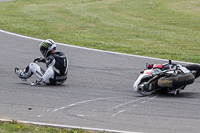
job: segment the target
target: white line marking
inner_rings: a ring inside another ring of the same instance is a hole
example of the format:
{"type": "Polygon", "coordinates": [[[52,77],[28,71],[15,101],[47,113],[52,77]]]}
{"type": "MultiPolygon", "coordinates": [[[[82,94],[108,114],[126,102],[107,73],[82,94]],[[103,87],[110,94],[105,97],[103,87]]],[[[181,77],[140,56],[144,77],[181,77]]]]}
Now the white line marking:
{"type": "Polygon", "coordinates": [[[60,110],[67,108],[63,106],[63,107],[60,108],[60,110]]]}
{"type": "Polygon", "coordinates": [[[141,103],[146,103],[146,101],[142,101],[141,103]]]}
{"type": "Polygon", "coordinates": [[[53,112],[55,112],[59,110],[60,109],[57,109],[53,110],[53,112]]]}
{"type": "Polygon", "coordinates": [[[38,118],[42,116],[43,115],[39,115],[37,116],[38,118]]]}
{"type": "MultiPolygon", "coordinates": [[[[138,98],[140,99],[133,100],[128,102],[115,107],[115,109],[124,105],[138,101],[142,99],[145,99],[143,98],[138,98]]],[[[150,100],[154,99],[158,96],[157,95],[151,98],[149,98],[139,103],[143,104],[150,100]]],[[[115,116],[121,113],[126,111],[127,109],[119,111],[118,112],[112,115],[113,116],[115,116]]],[[[135,104],[131,107],[135,107],[139,104],[135,104]]]]}
{"type": "Polygon", "coordinates": [[[131,107],[136,107],[138,105],[136,104],[131,107]]]}
{"type": "Polygon", "coordinates": [[[104,100],[114,98],[112,97],[108,97],[106,98],[99,98],[88,100],[83,101],[72,104],[68,105],[68,107],[71,107],[76,105],[85,103],[90,102],[101,100],[104,100]]]}
{"type": "Polygon", "coordinates": [[[104,100],[114,98],[112,97],[108,97],[104,98],[99,98],[88,100],[83,101],[71,104],[66,106],[67,107],[64,106],[60,108],[55,109],[52,111],[56,112],[54,111],[60,111],[58,110],[64,109],[68,107],[72,107],[80,104],[91,102],[100,100],[104,100]]]}
{"type": "Polygon", "coordinates": [[[84,117],[84,115],[76,115],[79,117],[84,117]]]}
{"type": "Polygon", "coordinates": [[[125,105],[138,101],[145,98],[144,96],[143,98],[141,98],[127,102],[119,105],[114,108],[110,109],[109,110],[109,111],[113,109],[116,109],[125,105]]]}
{"type": "MultiPolygon", "coordinates": [[[[77,129],[90,130],[97,131],[106,132],[121,133],[141,133],[139,132],[124,131],[118,130],[104,129],[96,128],[82,127],[77,126],[63,125],[56,124],[42,123],[38,122],[24,121],[17,121],[19,122],[29,124],[31,124],[43,126],[50,126],[55,127],[68,128],[77,129]]],[[[1,119],[0,120],[0,121],[4,121],[8,122],[13,120],[1,119]]]]}
{"type": "Polygon", "coordinates": [[[126,109],[124,110],[118,111],[117,113],[112,115],[113,117],[125,111],[126,111],[126,109]]]}
{"type": "Polygon", "coordinates": [[[157,95],[153,97],[148,99],[148,100],[152,100],[156,98],[158,95],[157,95]]]}
{"type": "MultiPolygon", "coordinates": [[[[146,102],[154,99],[159,95],[157,95],[151,98],[149,98],[144,101],[140,102],[142,104],[146,103],[146,102]]],[[[136,104],[131,107],[134,107],[138,105],[139,104],[136,104]]]]}
{"type": "MultiPolygon", "coordinates": [[[[89,48],[77,46],[68,44],[64,44],[62,43],[56,42],[56,44],[64,46],[76,48],[81,49],[93,51],[105,53],[115,54],[117,55],[121,55],[135,57],[140,58],[151,59],[165,61],[169,61],[166,59],[162,59],[150,57],[143,56],[137,55],[128,54],[115,52],[101,50],[89,48]]],[[[36,39],[38,38],[29,37],[27,36],[14,33],[2,30],[0,30],[0,32],[15,36],[24,38],[38,41],[43,41],[43,39],[36,39]]],[[[174,59],[174,62],[181,63],[193,64],[197,64],[198,63],[194,63],[179,61],[175,61],[174,59]]]]}

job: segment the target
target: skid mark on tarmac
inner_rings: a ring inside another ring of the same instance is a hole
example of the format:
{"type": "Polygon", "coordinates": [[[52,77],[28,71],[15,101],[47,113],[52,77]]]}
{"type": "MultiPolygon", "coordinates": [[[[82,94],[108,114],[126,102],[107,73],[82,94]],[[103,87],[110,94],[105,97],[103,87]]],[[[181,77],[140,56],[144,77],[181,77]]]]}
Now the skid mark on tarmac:
{"type": "MultiPolygon", "coordinates": [[[[144,97],[133,100],[123,103],[120,104],[112,108],[105,110],[104,111],[108,113],[110,112],[112,117],[114,117],[118,115],[127,111],[128,109],[133,108],[142,104],[144,104],[149,101],[156,98],[157,96],[158,95],[151,97],[153,96],[144,97]]],[[[66,109],[68,109],[68,113],[73,116],[80,117],[86,117],[86,116],[79,112],[78,114],[76,113],[71,112],[70,108],[81,105],[91,103],[91,102],[107,100],[112,99],[117,99],[115,98],[119,99],[119,97],[107,97],[103,98],[99,98],[87,100],[82,101],[74,103],[68,105],[53,109],[49,109],[45,111],[40,114],[37,115],[37,118],[41,118],[42,116],[46,115],[47,112],[51,113],[52,112],[56,112],[66,109]]],[[[97,114],[93,114],[95,115],[90,115],[93,117],[97,116],[97,114]]],[[[96,111],[99,109],[95,109],[96,111]]],[[[94,109],[93,110],[95,113],[94,109]]]]}
{"type": "Polygon", "coordinates": [[[116,113],[112,115],[113,117],[121,113],[126,111],[126,108],[125,110],[121,110],[116,113]]]}
{"type": "Polygon", "coordinates": [[[115,106],[115,107],[108,110],[108,111],[115,110],[118,108],[125,106],[129,104],[133,103],[142,99],[145,99],[145,97],[141,98],[135,100],[132,100],[128,102],[120,104],[121,105],[115,106]]]}
{"type": "MultiPolygon", "coordinates": [[[[110,99],[114,97],[107,97],[105,98],[99,98],[88,100],[86,100],[82,101],[67,105],[68,106],[63,106],[59,108],[53,109],[52,111],[49,109],[45,112],[51,112],[49,111],[53,112],[54,112],[68,108],[82,104],[86,104],[85,103],[97,101],[110,99]]],[[[42,114],[41,112],[41,114],[37,115],[37,117],[42,117],[43,112],[42,114]]]]}
{"type": "Polygon", "coordinates": [[[128,110],[128,108],[131,108],[127,105],[131,105],[129,104],[134,103],[136,104],[132,105],[132,108],[137,106],[141,104],[144,104],[148,101],[155,99],[158,95],[151,97],[145,97],[134,100],[121,104],[120,105],[115,107],[114,110],[117,110],[117,108],[123,108],[124,106],[128,106],[127,109],[124,109],[120,110],[116,113],[112,115],[114,117],[119,114],[124,112],[128,110]],[[139,101],[141,102],[138,102],[139,101]]]}

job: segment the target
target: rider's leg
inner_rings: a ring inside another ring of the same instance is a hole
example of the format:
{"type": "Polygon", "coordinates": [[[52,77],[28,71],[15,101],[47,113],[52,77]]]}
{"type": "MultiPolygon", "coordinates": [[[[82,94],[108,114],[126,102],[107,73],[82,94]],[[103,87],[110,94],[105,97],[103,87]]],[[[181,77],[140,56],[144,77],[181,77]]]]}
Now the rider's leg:
{"type": "Polygon", "coordinates": [[[37,64],[35,63],[31,63],[23,70],[25,71],[20,70],[19,68],[15,68],[15,72],[19,78],[20,78],[24,81],[26,81],[26,79],[30,78],[34,73],[37,77],[37,78],[41,79],[44,74],[45,71],[37,64]]]}

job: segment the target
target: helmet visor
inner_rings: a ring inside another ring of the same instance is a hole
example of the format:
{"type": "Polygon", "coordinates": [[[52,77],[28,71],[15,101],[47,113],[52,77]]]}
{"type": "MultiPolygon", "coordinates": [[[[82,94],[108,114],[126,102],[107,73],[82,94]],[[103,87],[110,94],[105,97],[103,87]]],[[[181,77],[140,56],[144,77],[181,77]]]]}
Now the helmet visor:
{"type": "Polygon", "coordinates": [[[47,48],[46,48],[42,46],[40,47],[40,51],[45,58],[47,55],[47,48]]]}

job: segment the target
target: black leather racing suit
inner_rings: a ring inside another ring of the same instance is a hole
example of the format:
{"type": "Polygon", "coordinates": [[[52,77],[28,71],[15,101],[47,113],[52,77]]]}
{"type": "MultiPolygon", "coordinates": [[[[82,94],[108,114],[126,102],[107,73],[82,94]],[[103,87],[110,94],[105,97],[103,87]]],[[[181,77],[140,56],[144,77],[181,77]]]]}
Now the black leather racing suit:
{"type": "Polygon", "coordinates": [[[43,76],[42,75],[42,79],[44,83],[52,85],[61,84],[65,82],[67,78],[68,66],[68,60],[66,56],[63,52],[57,52],[50,54],[46,59],[45,57],[45,61],[47,68],[43,76]]]}

